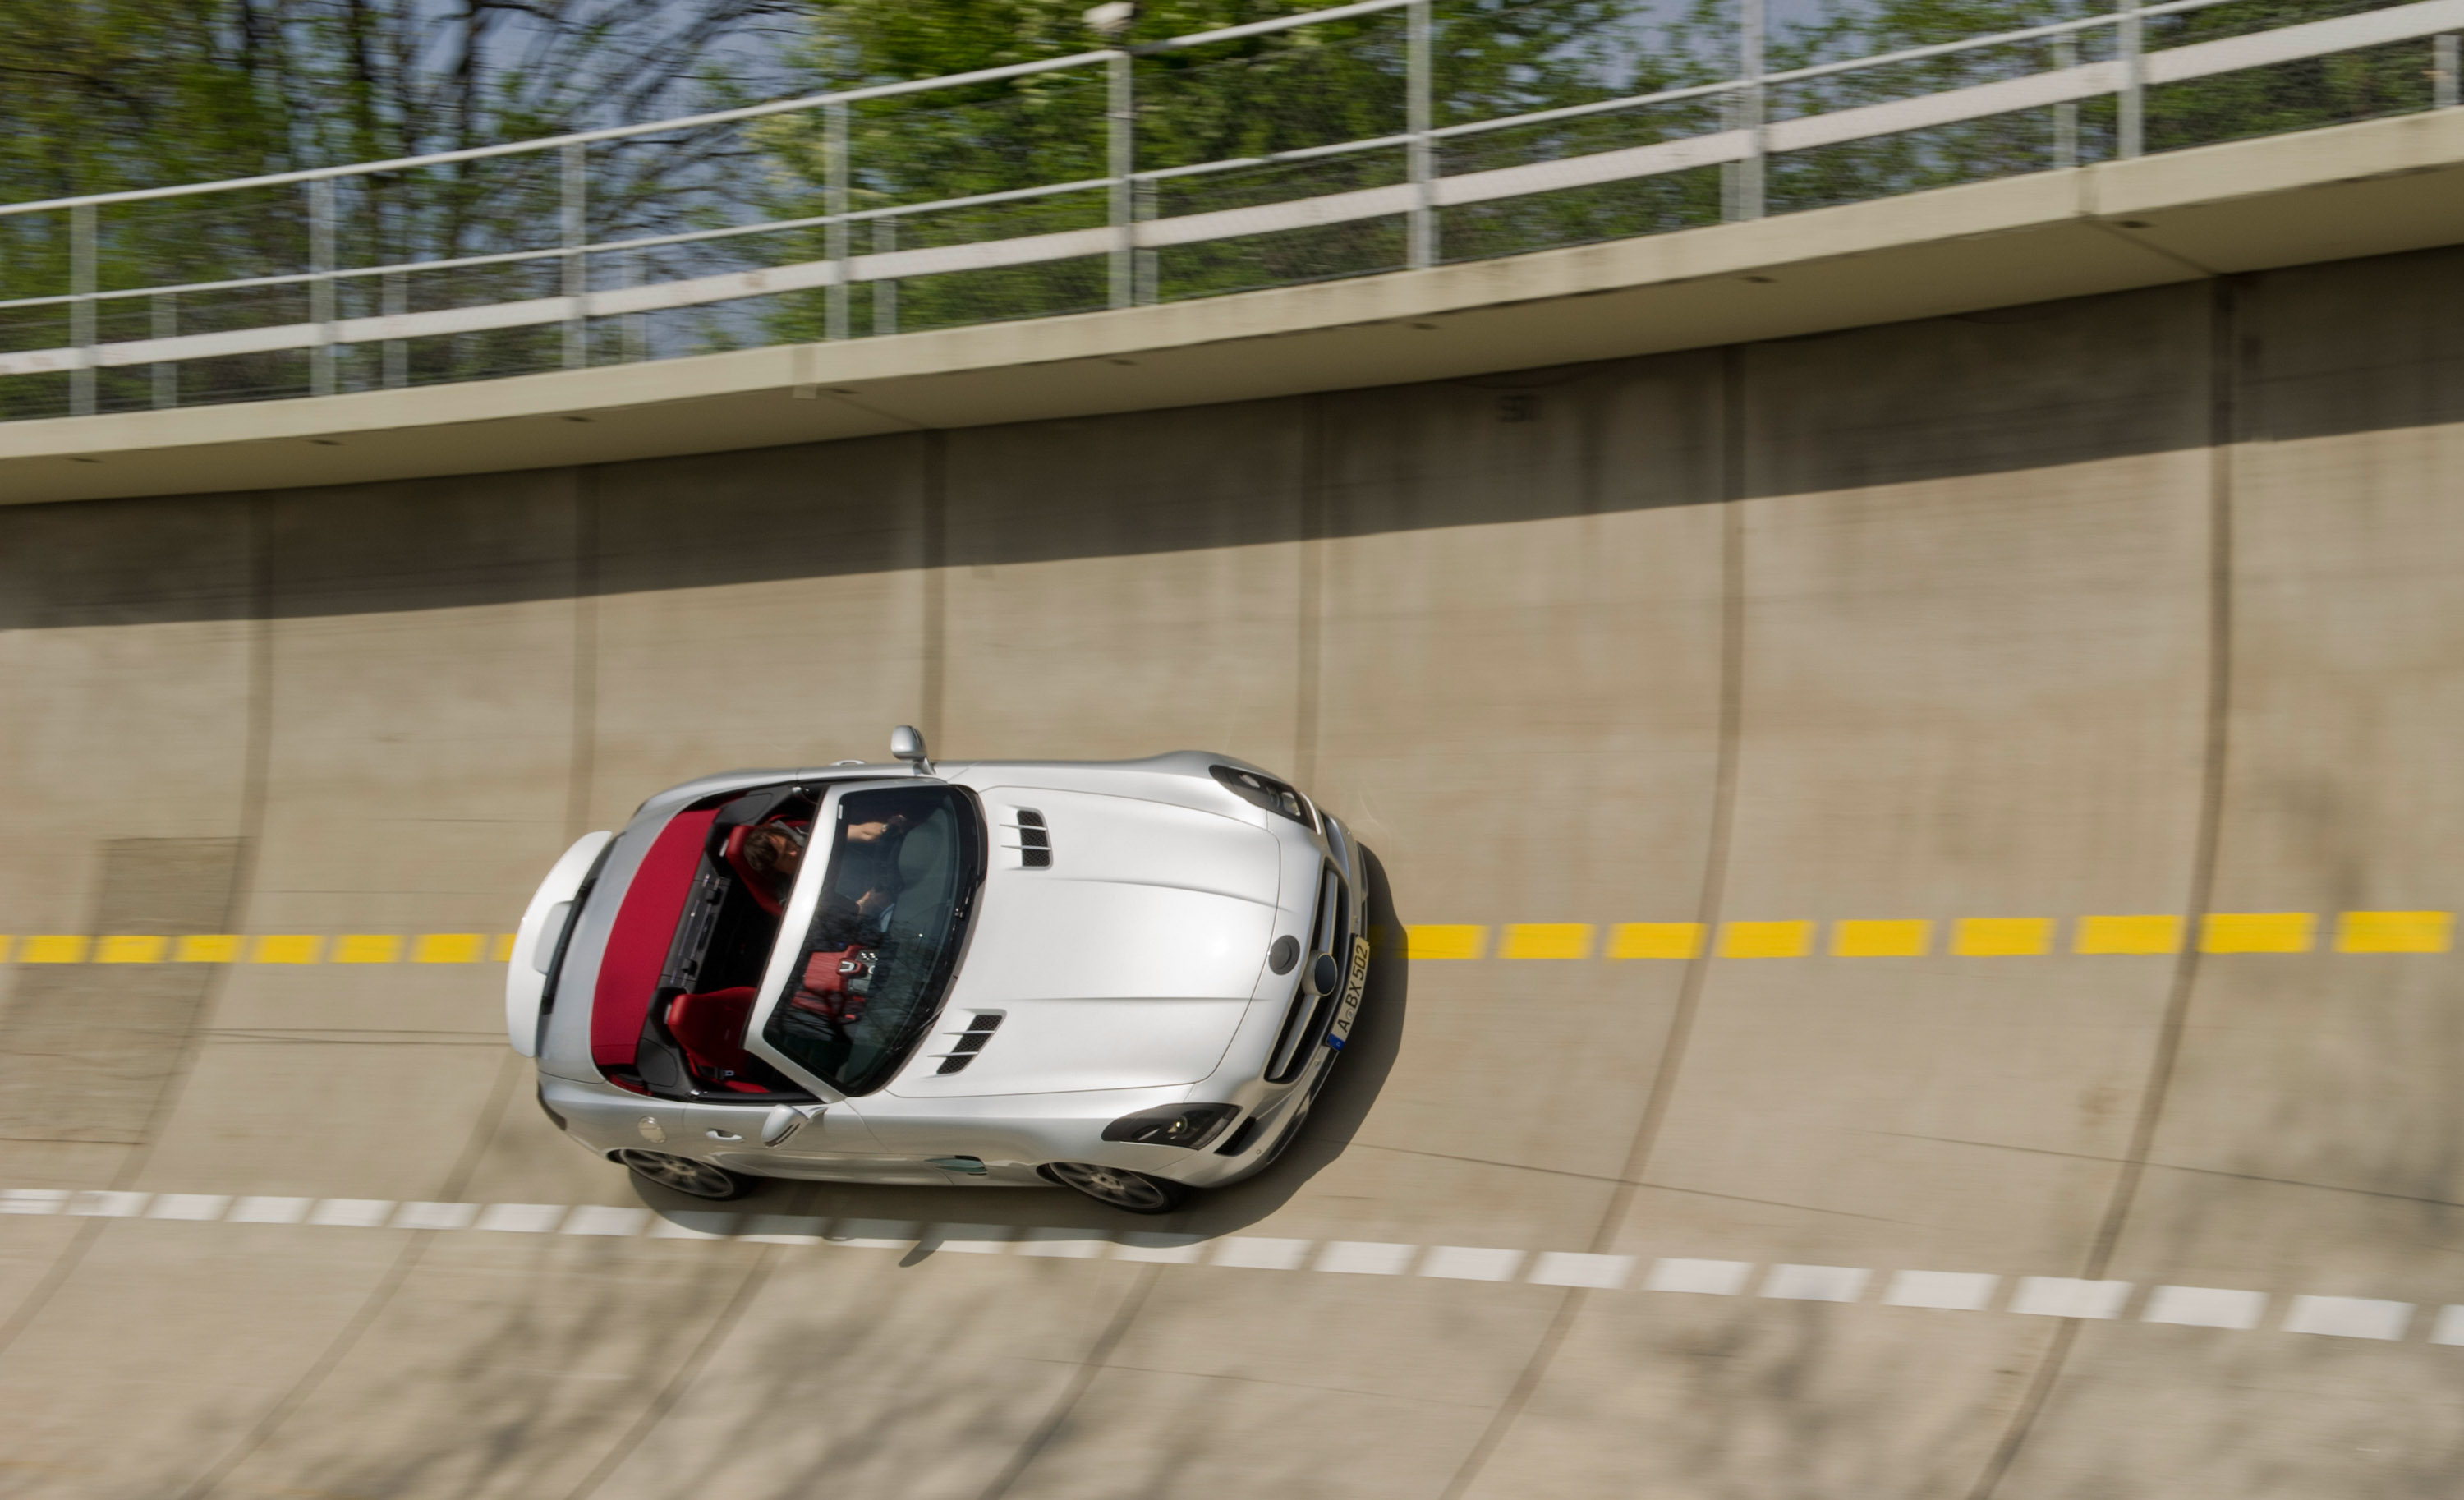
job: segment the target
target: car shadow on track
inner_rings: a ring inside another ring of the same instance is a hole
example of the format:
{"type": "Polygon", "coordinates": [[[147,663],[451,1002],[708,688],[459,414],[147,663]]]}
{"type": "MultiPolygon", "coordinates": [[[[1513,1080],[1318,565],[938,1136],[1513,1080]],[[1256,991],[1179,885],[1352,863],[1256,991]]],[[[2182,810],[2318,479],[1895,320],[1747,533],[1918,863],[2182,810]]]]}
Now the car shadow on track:
{"type": "Polygon", "coordinates": [[[1018,1238],[1041,1237],[1035,1231],[1078,1230],[1085,1239],[1115,1239],[1128,1235],[1210,1238],[1238,1232],[1275,1212],[1313,1176],[1344,1154],[1383,1089],[1402,1047],[1408,1004],[1408,963],[1386,873],[1375,851],[1362,848],[1375,954],[1359,1015],[1338,1066],[1320,1093],[1301,1132],[1280,1159],[1254,1179],[1199,1196],[1179,1213],[1155,1217],[1128,1215],[1058,1187],[1050,1190],[888,1186],[857,1183],[772,1181],[724,1208],[633,1180],[642,1202],[673,1226],[703,1233],[815,1233],[827,1239],[914,1242],[908,1264],[931,1255],[953,1226],[974,1233],[1009,1229],[1018,1238]]]}

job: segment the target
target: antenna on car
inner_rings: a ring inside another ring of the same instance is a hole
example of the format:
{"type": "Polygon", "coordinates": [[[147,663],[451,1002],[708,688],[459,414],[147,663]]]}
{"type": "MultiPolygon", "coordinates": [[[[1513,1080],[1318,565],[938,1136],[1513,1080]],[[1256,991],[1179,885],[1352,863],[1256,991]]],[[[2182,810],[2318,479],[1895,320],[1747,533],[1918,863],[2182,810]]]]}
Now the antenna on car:
{"type": "Polygon", "coordinates": [[[921,776],[933,775],[933,767],[927,756],[926,742],[920,732],[911,725],[899,725],[893,731],[891,741],[891,752],[893,758],[909,763],[914,774],[921,776]]]}

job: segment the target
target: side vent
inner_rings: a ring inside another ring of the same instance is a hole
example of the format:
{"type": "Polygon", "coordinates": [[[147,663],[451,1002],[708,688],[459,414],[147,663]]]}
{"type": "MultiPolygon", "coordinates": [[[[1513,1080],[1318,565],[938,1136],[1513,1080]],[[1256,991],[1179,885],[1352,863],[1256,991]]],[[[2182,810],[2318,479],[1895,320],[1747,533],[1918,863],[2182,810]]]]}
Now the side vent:
{"type": "Polygon", "coordinates": [[[1049,869],[1053,863],[1048,830],[1043,814],[1037,810],[1021,808],[1014,811],[1014,822],[1009,826],[1017,836],[1021,869],[1049,869]]]}
{"type": "Polygon", "coordinates": [[[968,1026],[957,1033],[957,1039],[951,1051],[939,1054],[941,1060],[935,1075],[946,1075],[963,1070],[982,1049],[1001,1022],[1003,1016],[994,1013],[979,1013],[972,1016],[968,1026]]]}

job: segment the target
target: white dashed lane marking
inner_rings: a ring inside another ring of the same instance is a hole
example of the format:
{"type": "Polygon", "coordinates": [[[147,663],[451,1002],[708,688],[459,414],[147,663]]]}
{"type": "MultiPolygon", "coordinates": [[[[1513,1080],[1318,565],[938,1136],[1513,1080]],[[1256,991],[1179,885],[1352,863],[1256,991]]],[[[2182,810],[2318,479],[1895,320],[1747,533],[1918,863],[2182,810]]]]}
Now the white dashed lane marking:
{"type": "MultiPolygon", "coordinates": [[[[1885,1273],[1859,1267],[1677,1257],[1656,1259],[1636,1278],[1636,1257],[1599,1253],[1250,1236],[1218,1237],[1131,1229],[1099,1238],[1082,1229],[698,1211],[656,1215],[642,1207],[0,1188],[0,1216],[47,1216],[427,1231],[467,1231],[626,1239],[720,1240],[781,1245],[1196,1265],[1243,1269],[1525,1284],[1549,1287],[1750,1298],[1974,1312],[1993,1312],[2006,1278],[1986,1272],[1903,1268],[1885,1273]]],[[[2414,1335],[2417,1307],[2409,1302],[2344,1295],[2295,1294],[2278,1301],[2261,1290],[2165,1284],[2148,1289],[2138,1322],[2248,1332],[2268,1328],[2271,1308],[2281,1305],[2281,1333],[2395,1342],[2414,1335]]],[[[2100,1320],[2122,1319],[2137,1288],[2126,1281],[2021,1275],[2000,1305],[2005,1313],[2100,1320]]],[[[2431,1344],[2464,1348],[2464,1304],[2450,1304],[2429,1318],[2426,1338],[2431,1344]]]]}

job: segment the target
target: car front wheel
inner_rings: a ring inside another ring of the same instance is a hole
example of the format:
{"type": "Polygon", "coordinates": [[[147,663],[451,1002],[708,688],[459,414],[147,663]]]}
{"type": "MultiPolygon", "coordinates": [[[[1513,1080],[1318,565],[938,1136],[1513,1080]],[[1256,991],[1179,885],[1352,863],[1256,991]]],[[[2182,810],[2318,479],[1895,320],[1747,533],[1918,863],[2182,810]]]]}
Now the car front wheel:
{"type": "Polygon", "coordinates": [[[700,1199],[724,1202],[741,1197],[758,1185],[758,1180],[704,1162],[673,1155],[635,1149],[617,1150],[614,1157],[644,1181],[700,1199]]]}
{"type": "Polygon", "coordinates": [[[1186,1202],[1192,1191],[1184,1185],[1126,1169],[1074,1162],[1058,1162],[1041,1168],[1046,1179],[1126,1212],[1147,1215],[1170,1213],[1186,1202]]]}

